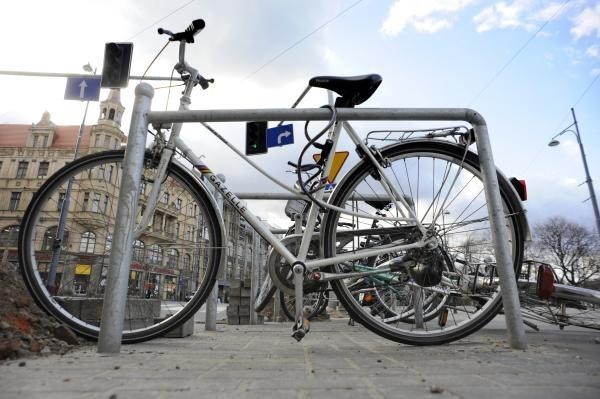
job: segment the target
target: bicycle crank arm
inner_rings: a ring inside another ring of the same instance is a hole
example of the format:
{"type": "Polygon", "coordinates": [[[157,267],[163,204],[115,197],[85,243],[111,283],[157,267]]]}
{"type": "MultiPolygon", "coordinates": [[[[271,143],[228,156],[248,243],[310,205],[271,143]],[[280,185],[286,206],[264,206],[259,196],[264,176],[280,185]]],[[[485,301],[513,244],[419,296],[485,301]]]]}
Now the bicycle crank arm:
{"type": "Polygon", "coordinates": [[[308,319],[304,317],[303,300],[304,293],[303,287],[304,277],[306,270],[304,263],[300,262],[296,262],[293,266],[292,270],[293,272],[295,299],[295,323],[292,330],[292,337],[296,339],[299,343],[310,330],[310,325],[308,319]]]}

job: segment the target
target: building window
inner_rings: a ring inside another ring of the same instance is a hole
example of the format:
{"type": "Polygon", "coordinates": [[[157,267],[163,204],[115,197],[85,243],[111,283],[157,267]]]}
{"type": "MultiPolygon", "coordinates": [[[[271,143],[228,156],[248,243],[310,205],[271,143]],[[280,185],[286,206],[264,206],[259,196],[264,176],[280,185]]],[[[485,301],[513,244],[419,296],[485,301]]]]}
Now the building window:
{"type": "Polygon", "coordinates": [[[16,178],[25,178],[27,171],[29,163],[30,162],[22,161],[20,162],[19,162],[17,171],[16,178]]]}
{"type": "Polygon", "coordinates": [[[0,232],[0,246],[7,247],[13,247],[17,245],[18,236],[19,230],[19,225],[13,225],[5,228],[0,232]]]}
{"type": "Polygon", "coordinates": [[[84,192],[84,197],[82,203],[82,211],[87,211],[88,207],[89,200],[90,194],[89,192],[84,192]]]}
{"type": "Polygon", "coordinates": [[[66,193],[59,193],[59,195],[57,205],[57,211],[61,211],[62,209],[63,204],[66,197],[66,193]]]}
{"type": "Polygon", "coordinates": [[[182,206],[182,200],[179,198],[177,198],[175,204],[175,206],[177,210],[181,210],[182,206]]]}
{"type": "Polygon", "coordinates": [[[11,211],[15,211],[18,209],[20,200],[21,198],[21,192],[12,192],[11,195],[9,206],[9,210],[11,211]]]}
{"type": "Polygon", "coordinates": [[[109,148],[110,148],[110,141],[111,137],[107,135],[105,135],[104,142],[104,147],[109,148]]]}
{"type": "Polygon", "coordinates": [[[115,114],[115,109],[111,109],[110,108],[109,113],[108,119],[110,120],[114,120],[115,114]]]}
{"type": "Polygon", "coordinates": [[[140,262],[144,262],[144,242],[140,240],[136,240],[134,241],[133,250],[133,260],[140,262]]]}
{"type": "Polygon", "coordinates": [[[168,253],[168,257],[167,266],[172,269],[174,269],[177,267],[179,260],[179,252],[175,249],[170,249],[168,253]]]}
{"type": "Polygon", "coordinates": [[[105,248],[106,252],[109,252],[111,250],[112,246],[112,235],[108,235],[106,238],[105,243],[105,248]]]}
{"type": "Polygon", "coordinates": [[[40,178],[44,177],[48,175],[49,167],[49,162],[45,161],[43,161],[39,163],[39,165],[37,177],[40,178]]]}
{"type": "Polygon", "coordinates": [[[97,173],[97,178],[100,179],[104,179],[105,177],[105,167],[104,165],[100,165],[98,168],[97,173]]]}
{"type": "MultiPolygon", "coordinates": [[[[52,250],[54,245],[55,240],[57,235],[57,226],[54,226],[47,229],[44,235],[42,246],[42,250],[52,250]]],[[[68,230],[63,232],[63,237],[61,241],[61,248],[66,249],[68,244],[69,234],[68,230]]]]}
{"type": "Polygon", "coordinates": [[[140,195],[144,195],[146,190],[146,182],[143,178],[140,183],[140,195]]]}
{"type": "Polygon", "coordinates": [[[44,147],[44,148],[48,146],[48,137],[49,139],[48,135],[43,135],[42,138],[43,142],[42,143],[42,147],[44,147]]]}
{"type": "Polygon", "coordinates": [[[190,270],[190,266],[191,260],[190,255],[186,254],[183,257],[183,270],[190,270]]]}
{"type": "Polygon", "coordinates": [[[94,147],[99,147],[100,143],[100,134],[96,134],[95,136],[94,143],[94,147]]]}
{"type": "Polygon", "coordinates": [[[0,162],[0,174],[1,172],[3,162],[1,160],[0,162]]]}
{"type": "Polygon", "coordinates": [[[112,178],[114,169],[114,165],[109,165],[109,170],[107,179],[109,183],[112,183],[112,178]]]}
{"type": "Polygon", "coordinates": [[[157,264],[161,264],[162,262],[163,254],[162,249],[158,244],[154,244],[149,247],[148,252],[148,261],[151,263],[157,264]]]}
{"type": "Polygon", "coordinates": [[[180,222],[176,222],[175,227],[174,237],[177,239],[180,237],[180,222]]]}
{"type": "Polygon", "coordinates": [[[104,200],[102,208],[102,213],[106,214],[108,210],[108,206],[109,196],[110,195],[106,194],[105,193],[104,200]]]}
{"type": "Polygon", "coordinates": [[[93,199],[91,211],[94,212],[99,212],[100,210],[100,201],[101,195],[98,193],[94,193],[94,197],[93,199]]]}
{"type": "Polygon", "coordinates": [[[169,194],[168,192],[164,192],[162,198],[161,197],[161,202],[165,204],[168,204],[169,200],[169,194]]]}
{"type": "Polygon", "coordinates": [[[152,230],[158,232],[163,231],[163,218],[162,214],[156,213],[153,215],[152,226],[152,230]]]}
{"type": "Polygon", "coordinates": [[[96,237],[94,233],[92,232],[84,232],[81,237],[79,252],[92,253],[94,252],[95,247],[96,237]]]}
{"type": "Polygon", "coordinates": [[[33,138],[32,147],[34,147],[34,148],[38,146],[38,144],[39,136],[37,135],[33,135],[33,138]]]}
{"type": "Polygon", "coordinates": [[[118,149],[120,144],[119,140],[116,138],[115,137],[114,144],[114,149],[118,149]]]}

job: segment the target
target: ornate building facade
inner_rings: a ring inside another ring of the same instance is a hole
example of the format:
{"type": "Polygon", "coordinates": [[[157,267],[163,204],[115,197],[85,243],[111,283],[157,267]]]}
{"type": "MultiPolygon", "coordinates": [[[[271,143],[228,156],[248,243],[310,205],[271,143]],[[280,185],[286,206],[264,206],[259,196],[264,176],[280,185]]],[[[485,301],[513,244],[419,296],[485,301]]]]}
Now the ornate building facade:
{"type": "MultiPolygon", "coordinates": [[[[20,220],[33,195],[45,179],[73,159],[80,126],[59,126],[53,123],[49,113],[45,112],[39,122],[31,125],[0,125],[0,254],[4,260],[15,261],[17,257],[16,248],[20,220]]],[[[192,278],[194,266],[203,255],[201,237],[195,234],[202,221],[187,198],[182,198],[165,184],[159,204],[149,229],[134,243],[133,260],[130,268],[129,295],[158,297],[163,300],[184,298],[196,289],[192,278]],[[189,250],[175,249],[167,245],[175,237],[190,241],[189,250]]],[[[106,201],[118,192],[118,185],[112,182],[118,178],[118,169],[102,171],[105,190],[100,192],[82,187],[72,193],[70,212],[77,212],[77,227],[68,231],[61,244],[74,260],[67,265],[58,265],[56,289],[67,295],[97,296],[102,294],[111,237],[102,231],[99,224],[112,217],[106,208],[106,201]]],[[[224,215],[227,238],[226,266],[220,277],[220,296],[225,300],[229,279],[249,277],[253,265],[260,265],[260,279],[263,275],[268,245],[234,211],[225,205],[224,215]]],[[[116,149],[126,142],[126,135],[120,130],[124,109],[121,103],[119,90],[113,89],[105,100],[100,103],[100,115],[96,125],[83,127],[78,156],[109,149],[116,149]]],[[[44,234],[36,239],[36,251],[49,251],[57,229],[61,198],[57,198],[56,214],[47,219],[44,234]]],[[[46,274],[49,266],[41,261],[38,266],[41,274],[46,274]]],[[[142,202],[147,194],[143,186],[141,196],[142,202]]]]}

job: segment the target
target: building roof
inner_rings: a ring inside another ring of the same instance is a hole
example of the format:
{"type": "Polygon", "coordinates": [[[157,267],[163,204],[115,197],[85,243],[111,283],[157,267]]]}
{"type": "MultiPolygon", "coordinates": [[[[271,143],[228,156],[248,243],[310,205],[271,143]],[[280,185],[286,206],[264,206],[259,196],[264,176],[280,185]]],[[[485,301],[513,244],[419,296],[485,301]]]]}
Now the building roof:
{"type": "MultiPolygon", "coordinates": [[[[30,131],[32,125],[22,124],[0,124],[0,147],[25,147],[30,131]]],[[[71,148],[75,147],[76,142],[79,131],[79,126],[56,126],[55,130],[53,142],[49,148],[71,148]]],[[[84,126],[82,141],[80,145],[83,149],[89,147],[90,141],[90,132],[93,126],[84,126]]]]}

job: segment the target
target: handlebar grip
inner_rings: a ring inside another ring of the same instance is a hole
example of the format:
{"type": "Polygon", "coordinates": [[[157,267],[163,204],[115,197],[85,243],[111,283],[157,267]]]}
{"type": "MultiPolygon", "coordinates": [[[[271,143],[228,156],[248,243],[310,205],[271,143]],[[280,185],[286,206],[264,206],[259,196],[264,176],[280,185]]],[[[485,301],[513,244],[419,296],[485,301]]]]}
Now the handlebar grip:
{"type": "MultiPolygon", "coordinates": [[[[179,41],[184,40],[188,43],[194,43],[194,36],[202,30],[206,25],[204,19],[198,19],[194,21],[187,27],[185,31],[177,33],[171,35],[170,41],[179,41]]],[[[171,33],[161,28],[159,30],[159,34],[166,33],[171,33]]]]}
{"type": "Polygon", "coordinates": [[[194,20],[186,30],[186,31],[190,32],[193,35],[197,34],[200,30],[204,29],[206,25],[204,20],[202,19],[196,19],[198,20],[194,20]]]}

